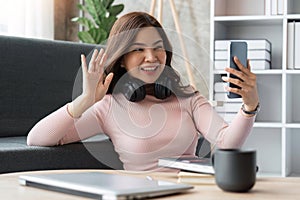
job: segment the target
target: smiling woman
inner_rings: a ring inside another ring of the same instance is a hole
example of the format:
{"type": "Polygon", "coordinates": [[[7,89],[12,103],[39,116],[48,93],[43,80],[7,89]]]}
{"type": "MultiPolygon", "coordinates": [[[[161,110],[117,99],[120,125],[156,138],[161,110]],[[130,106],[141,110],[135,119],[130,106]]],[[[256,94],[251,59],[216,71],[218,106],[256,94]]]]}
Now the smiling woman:
{"type": "Polygon", "coordinates": [[[54,33],[54,22],[53,18],[54,14],[53,3],[54,0],[42,0],[44,1],[36,0],[22,0],[24,1],[16,0],[9,0],[11,1],[4,0],[0,0],[0,6],[1,4],[0,13],[0,34],[7,35],[36,38],[53,39],[54,33]]]}
{"type": "MultiPolygon", "coordinates": [[[[82,67],[82,93],[72,101],[46,117],[37,123],[30,132],[27,139],[28,144],[44,146],[61,145],[82,140],[100,133],[105,133],[111,140],[126,170],[148,171],[152,170],[167,171],[171,170],[158,167],[158,159],[164,157],[195,156],[198,139],[201,135],[213,145],[222,148],[237,148],[242,145],[251,131],[256,114],[246,115],[241,109],[234,120],[229,126],[217,113],[202,94],[189,84],[183,84],[180,75],[172,66],[172,59],[173,53],[172,46],[161,24],[152,16],[144,12],[132,12],[124,15],[115,22],[112,28],[107,42],[106,49],[94,49],[89,63],[85,55],[81,55],[82,67]]],[[[256,95],[256,87],[249,87],[252,95],[242,95],[245,102],[255,103],[256,95]]],[[[246,82],[253,75],[249,69],[245,69],[243,76],[246,82]]]]}

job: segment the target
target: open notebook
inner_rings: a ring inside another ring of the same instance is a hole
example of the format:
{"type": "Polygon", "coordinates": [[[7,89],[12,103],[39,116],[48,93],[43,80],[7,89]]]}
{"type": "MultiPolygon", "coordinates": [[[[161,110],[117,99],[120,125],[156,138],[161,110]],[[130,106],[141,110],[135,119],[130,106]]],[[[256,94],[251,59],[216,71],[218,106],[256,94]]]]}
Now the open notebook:
{"type": "Polygon", "coordinates": [[[81,172],[77,173],[43,174],[25,175],[19,176],[19,183],[23,185],[41,188],[43,189],[61,192],[92,198],[103,199],[135,199],[168,195],[183,192],[193,188],[193,186],[182,184],[150,179],[152,178],[139,178],[128,175],[110,174],[99,172],[81,172]]]}

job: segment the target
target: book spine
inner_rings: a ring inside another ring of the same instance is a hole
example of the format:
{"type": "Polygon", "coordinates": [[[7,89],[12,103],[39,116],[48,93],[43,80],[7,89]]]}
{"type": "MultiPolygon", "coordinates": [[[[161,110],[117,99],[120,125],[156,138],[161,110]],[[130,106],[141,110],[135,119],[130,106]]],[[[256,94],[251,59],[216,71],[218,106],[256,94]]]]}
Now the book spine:
{"type": "Polygon", "coordinates": [[[295,41],[294,45],[295,43],[294,54],[294,68],[296,69],[300,69],[300,22],[296,22],[295,25],[295,41]]]}
{"type": "Polygon", "coordinates": [[[283,15],[284,9],[284,1],[282,0],[277,0],[277,14],[279,15],[283,15]]]}
{"type": "Polygon", "coordinates": [[[287,57],[288,60],[287,65],[287,69],[294,69],[294,65],[295,51],[294,53],[295,47],[294,41],[295,39],[295,21],[291,22],[289,22],[288,25],[288,46],[287,50],[288,48],[287,57]]]}
{"type": "Polygon", "coordinates": [[[265,15],[270,16],[271,14],[271,0],[265,0],[265,15]]]}
{"type": "Polygon", "coordinates": [[[277,15],[277,0],[271,0],[271,15],[277,15]]]}

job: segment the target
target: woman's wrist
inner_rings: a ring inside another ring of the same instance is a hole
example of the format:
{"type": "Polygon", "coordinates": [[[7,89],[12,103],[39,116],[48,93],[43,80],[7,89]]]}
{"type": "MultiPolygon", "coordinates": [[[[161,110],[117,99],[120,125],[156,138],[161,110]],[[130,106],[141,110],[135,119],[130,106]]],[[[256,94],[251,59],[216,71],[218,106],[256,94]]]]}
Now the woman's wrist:
{"type": "Polygon", "coordinates": [[[260,110],[260,105],[258,101],[258,104],[254,107],[250,107],[244,104],[243,103],[241,109],[243,113],[244,114],[248,116],[253,116],[257,114],[260,110]]]}
{"type": "Polygon", "coordinates": [[[70,115],[74,118],[78,118],[89,108],[94,104],[94,100],[90,97],[84,95],[80,95],[74,100],[70,103],[68,105],[68,111],[70,115]]]}

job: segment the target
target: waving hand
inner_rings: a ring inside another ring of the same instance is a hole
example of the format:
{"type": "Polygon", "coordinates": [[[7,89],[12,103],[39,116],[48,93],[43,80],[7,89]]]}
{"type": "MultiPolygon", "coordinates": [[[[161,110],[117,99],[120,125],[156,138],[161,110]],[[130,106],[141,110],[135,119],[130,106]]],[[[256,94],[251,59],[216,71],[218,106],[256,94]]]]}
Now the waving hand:
{"type": "Polygon", "coordinates": [[[107,56],[102,48],[99,52],[96,48],[93,53],[91,60],[88,65],[86,61],[86,57],[83,55],[81,55],[82,70],[83,76],[83,90],[82,94],[73,101],[68,107],[69,112],[73,117],[77,117],[81,116],[81,114],[95,103],[103,98],[106,93],[114,75],[111,73],[106,76],[105,80],[103,80],[104,67],[107,57],[107,56]]]}

